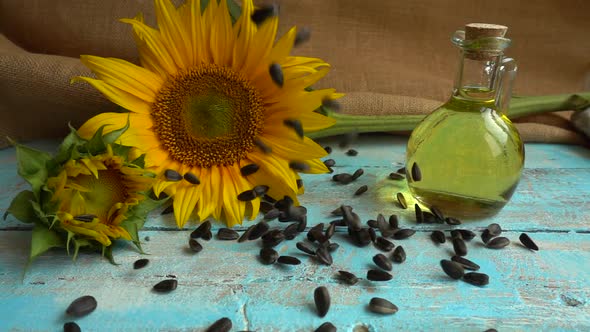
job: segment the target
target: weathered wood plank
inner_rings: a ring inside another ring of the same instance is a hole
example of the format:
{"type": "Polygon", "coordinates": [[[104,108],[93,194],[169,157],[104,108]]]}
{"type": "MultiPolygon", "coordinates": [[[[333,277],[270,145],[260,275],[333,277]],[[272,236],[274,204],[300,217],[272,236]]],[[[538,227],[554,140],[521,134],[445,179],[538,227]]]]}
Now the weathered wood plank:
{"type": "Polygon", "coordinates": [[[379,283],[363,280],[354,286],[341,285],[334,277],[338,270],[348,270],[364,278],[367,269],[374,268],[370,258],[379,251],[371,247],[359,248],[348,243],[341,232],[334,238],[341,246],[334,255],[334,266],[320,266],[295,249],[295,241],[283,243],[276,248],[281,253],[294,255],[302,259],[302,265],[292,267],[266,266],[257,262],[258,242],[241,243],[216,241],[203,242],[205,249],[195,256],[186,250],[187,231],[145,231],[140,235],[152,238],[144,246],[149,255],[143,256],[131,250],[117,249],[115,253],[119,266],[114,266],[96,256],[84,254],[74,263],[61,251],[51,252],[40,257],[21,281],[23,268],[26,260],[30,233],[26,231],[0,231],[0,330],[57,331],[67,319],[63,313],[70,302],[81,295],[91,294],[97,298],[99,305],[95,312],[77,321],[85,331],[123,330],[128,331],[203,331],[206,326],[222,316],[231,317],[235,330],[276,331],[311,331],[325,321],[331,321],[342,331],[363,331],[354,328],[366,325],[368,331],[426,330],[481,331],[492,327],[501,331],[522,330],[528,331],[571,330],[590,330],[590,271],[585,263],[590,261],[590,234],[572,233],[530,233],[542,250],[533,253],[518,244],[518,232],[507,232],[506,236],[515,242],[503,250],[484,249],[477,238],[469,243],[469,258],[481,265],[481,271],[490,275],[490,284],[482,288],[449,279],[438,266],[439,259],[448,258],[451,247],[449,243],[439,246],[432,243],[427,232],[419,232],[412,238],[395,242],[406,249],[408,260],[400,265],[394,264],[393,281],[379,283]],[[332,308],[324,320],[318,317],[313,308],[313,288],[326,285],[332,295],[332,308]],[[384,297],[397,304],[401,311],[392,316],[378,316],[367,311],[366,305],[372,296],[384,297]],[[178,289],[170,294],[154,294],[149,289],[168,274],[174,274],[179,280],[178,289]],[[150,258],[150,264],[142,270],[132,270],[132,262],[141,257],[150,258]]]}

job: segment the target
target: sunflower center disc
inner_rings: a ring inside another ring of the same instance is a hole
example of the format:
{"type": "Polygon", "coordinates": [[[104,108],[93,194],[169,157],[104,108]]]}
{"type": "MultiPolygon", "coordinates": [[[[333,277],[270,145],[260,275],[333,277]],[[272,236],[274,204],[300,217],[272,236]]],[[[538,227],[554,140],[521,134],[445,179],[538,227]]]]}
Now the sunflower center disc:
{"type": "Polygon", "coordinates": [[[80,175],[76,177],[76,182],[82,186],[91,190],[88,192],[80,192],[85,202],[86,213],[90,213],[95,215],[102,220],[107,220],[108,213],[112,206],[120,202],[125,202],[127,195],[127,189],[124,184],[119,170],[106,169],[108,170],[98,170],[98,179],[92,175],[80,175]]]}
{"type": "Polygon", "coordinates": [[[228,68],[207,64],[184,71],[169,79],[160,90],[152,107],[152,117],[155,123],[154,127],[160,141],[173,159],[185,165],[204,167],[216,165],[230,165],[244,158],[254,147],[254,138],[260,134],[263,126],[263,103],[259,92],[245,78],[228,68]]]}

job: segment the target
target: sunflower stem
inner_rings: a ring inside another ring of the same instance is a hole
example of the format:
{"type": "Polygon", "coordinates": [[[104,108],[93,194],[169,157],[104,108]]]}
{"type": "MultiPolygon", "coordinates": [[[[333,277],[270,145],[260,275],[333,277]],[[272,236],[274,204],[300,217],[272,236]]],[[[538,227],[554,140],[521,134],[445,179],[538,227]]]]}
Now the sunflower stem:
{"type": "MultiPolygon", "coordinates": [[[[313,139],[350,133],[387,132],[397,132],[410,131],[414,129],[426,115],[390,115],[384,116],[354,115],[338,113],[328,110],[324,114],[336,120],[336,125],[322,130],[305,134],[309,137],[313,139]]],[[[511,102],[509,110],[507,114],[510,119],[515,119],[529,115],[566,110],[580,110],[590,106],[590,92],[584,92],[575,94],[565,94],[544,96],[514,97],[511,102]]]]}

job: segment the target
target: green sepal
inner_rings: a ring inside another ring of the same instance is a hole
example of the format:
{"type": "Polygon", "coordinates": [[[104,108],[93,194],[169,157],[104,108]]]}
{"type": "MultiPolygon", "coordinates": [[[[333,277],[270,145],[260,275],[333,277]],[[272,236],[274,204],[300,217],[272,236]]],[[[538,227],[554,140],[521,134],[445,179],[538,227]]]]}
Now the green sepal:
{"type": "Polygon", "coordinates": [[[45,183],[48,177],[47,166],[47,162],[51,160],[51,155],[48,153],[34,149],[15,143],[18,168],[18,174],[30,184],[35,197],[37,200],[39,197],[39,193],[41,188],[45,183]]]}
{"type": "Polygon", "coordinates": [[[97,155],[105,152],[106,150],[106,145],[104,140],[103,139],[103,133],[104,127],[108,126],[107,125],[103,125],[95,132],[93,136],[84,146],[84,152],[86,152],[92,155],[97,155]]]}
{"type": "Polygon", "coordinates": [[[30,201],[33,211],[36,215],[38,218],[38,220],[42,222],[42,224],[49,226],[49,222],[47,216],[44,211],[40,205],[37,201],[30,201]]]}
{"type": "MultiPolygon", "coordinates": [[[[120,138],[120,137],[130,126],[130,115],[128,114],[126,125],[119,129],[110,132],[106,134],[102,137],[102,140],[104,144],[113,144],[116,140],[120,138]]],[[[105,126],[101,127],[102,128],[105,126]]]]}
{"type": "Polygon", "coordinates": [[[28,190],[24,190],[17,194],[17,195],[12,201],[9,207],[4,214],[3,218],[5,221],[9,214],[12,214],[15,218],[24,223],[31,223],[38,222],[39,218],[33,209],[31,203],[35,200],[35,196],[33,192],[28,190]]]}
{"type": "Polygon", "coordinates": [[[118,144],[112,144],[111,146],[114,154],[118,156],[121,156],[125,158],[125,160],[126,160],[131,149],[131,147],[118,144]]]}
{"type": "Polygon", "coordinates": [[[226,0],[227,2],[228,9],[231,17],[232,23],[233,25],[238,20],[241,15],[241,7],[233,0],[226,0]]]}
{"type": "Polygon", "coordinates": [[[68,125],[70,129],[70,133],[65,137],[63,141],[60,145],[57,153],[54,159],[55,163],[59,165],[65,162],[70,159],[77,159],[81,156],[78,150],[78,147],[86,143],[86,140],[82,139],[78,134],[76,129],[69,124],[68,125]]]}
{"type": "Polygon", "coordinates": [[[111,264],[116,265],[120,265],[120,264],[115,262],[114,257],[112,252],[113,250],[113,244],[109,245],[111,246],[103,246],[102,251],[102,256],[107,258],[111,264]]]}
{"type": "Polygon", "coordinates": [[[134,160],[130,163],[140,168],[145,168],[145,154],[143,154],[134,160]]]}
{"type": "Polygon", "coordinates": [[[130,235],[133,242],[140,251],[142,253],[141,243],[139,239],[138,231],[142,228],[147,218],[147,215],[152,211],[156,209],[166,202],[167,198],[156,200],[149,197],[149,195],[145,195],[145,199],[139,202],[139,204],[132,207],[126,214],[127,218],[121,222],[120,227],[124,228],[130,235]]]}
{"type": "Polygon", "coordinates": [[[89,246],[92,247],[93,245],[91,241],[87,239],[83,238],[78,239],[74,237],[72,237],[72,240],[74,244],[74,254],[72,259],[75,261],[77,258],[79,251],[80,248],[89,246]]]}
{"type": "Polygon", "coordinates": [[[52,248],[57,247],[64,247],[64,242],[62,238],[58,233],[53,230],[48,229],[45,225],[39,224],[35,224],[32,233],[31,247],[29,261],[31,261],[40,255],[52,248]]]}

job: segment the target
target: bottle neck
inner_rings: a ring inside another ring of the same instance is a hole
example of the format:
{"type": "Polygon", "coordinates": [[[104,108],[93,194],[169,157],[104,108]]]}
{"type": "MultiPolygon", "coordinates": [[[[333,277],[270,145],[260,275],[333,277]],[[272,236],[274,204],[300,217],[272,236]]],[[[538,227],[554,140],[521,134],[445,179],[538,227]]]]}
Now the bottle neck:
{"type": "Polygon", "coordinates": [[[503,55],[500,53],[496,55],[488,55],[483,56],[469,52],[461,49],[459,60],[459,65],[453,91],[453,96],[457,98],[474,100],[479,101],[493,101],[496,97],[496,93],[498,77],[498,67],[502,60],[503,55]]]}

